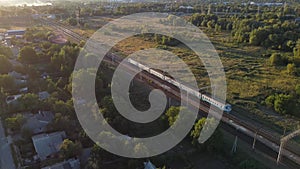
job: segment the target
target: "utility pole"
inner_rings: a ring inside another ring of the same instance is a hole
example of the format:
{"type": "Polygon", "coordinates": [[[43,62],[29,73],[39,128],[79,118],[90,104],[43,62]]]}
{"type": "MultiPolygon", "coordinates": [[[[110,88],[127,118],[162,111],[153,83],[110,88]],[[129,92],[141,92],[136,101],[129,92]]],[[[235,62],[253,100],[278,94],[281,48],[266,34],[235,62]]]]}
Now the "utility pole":
{"type": "Polygon", "coordinates": [[[231,152],[232,154],[236,152],[237,150],[237,146],[238,136],[235,136],[235,138],[231,152]]]}
{"type": "Polygon", "coordinates": [[[252,149],[254,150],[255,149],[256,141],[258,133],[261,128],[258,128],[255,133],[255,135],[253,139],[252,149]]]}
{"type": "Polygon", "coordinates": [[[295,131],[282,138],[280,141],[280,147],[278,153],[277,160],[277,164],[279,164],[282,152],[285,144],[291,139],[299,135],[300,135],[300,129],[299,129],[295,131]]]}
{"type": "Polygon", "coordinates": [[[253,141],[252,148],[254,151],[256,142],[257,136],[257,131],[256,131],[253,141]]]}
{"type": "Polygon", "coordinates": [[[187,104],[187,108],[189,105],[189,100],[188,102],[189,98],[189,93],[187,91],[187,102],[186,100],[187,104]]]}

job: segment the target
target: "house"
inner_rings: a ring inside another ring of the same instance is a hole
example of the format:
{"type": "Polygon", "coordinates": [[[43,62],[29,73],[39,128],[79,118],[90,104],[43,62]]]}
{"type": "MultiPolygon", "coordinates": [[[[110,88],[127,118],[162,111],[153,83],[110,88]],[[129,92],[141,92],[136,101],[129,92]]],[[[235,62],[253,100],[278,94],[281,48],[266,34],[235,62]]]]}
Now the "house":
{"type": "Polygon", "coordinates": [[[27,83],[27,80],[17,79],[15,79],[15,84],[18,85],[23,85],[27,83]]]}
{"type": "Polygon", "coordinates": [[[51,166],[44,167],[41,169],[80,169],[80,163],[78,159],[69,159],[69,160],[59,163],[55,164],[51,166]]]}
{"type": "Polygon", "coordinates": [[[69,160],[59,163],[55,164],[51,166],[44,167],[41,169],[80,169],[80,163],[78,159],[69,159],[69,160]]]}
{"type": "Polygon", "coordinates": [[[44,79],[47,79],[49,76],[49,74],[45,72],[43,73],[42,73],[40,77],[44,79]]]}
{"type": "Polygon", "coordinates": [[[21,94],[20,94],[18,95],[12,95],[7,97],[6,99],[6,103],[8,104],[18,101],[16,100],[22,96],[21,94]]]}
{"type": "Polygon", "coordinates": [[[63,142],[63,141],[66,137],[66,135],[64,131],[60,131],[62,132],[56,132],[48,134],[43,133],[43,134],[36,135],[32,137],[33,144],[38,157],[39,158],[42,160],[44,160],[48,158],[50,156],[55,154],[59,152],[60,148],[60,146],[63,142]]]}
{"type": "Polygon", "coordinates": [[[40,100],[44,100],[50,97],[50,94],[46,91],[42,91],[44,92],[39,92],[38,95],[40,100]]]}
{"type": "Polygon", "coordinates": [[[7,74],[13,77],[13,78],[21,80],[25,80],[28,79],[28,75],[24,75],[20,73],[13,71],[12,71],[7,74]]]}
{"type": "Polygon", "coordinates": [[[13,71],[11,72],[9,72],[8,75],[9,75],[16,79],[22,79],[23,77],[24,76],[20,73],[13,71]]]}
{"type": "Polygon", "coordinates": [[[20,91],[18,92],[23,93],[27,93],[28,91],[28,87],[25,87],[18,90],[20,91]]]}
{"type": "Polygon", "coordinates": [[[52,14],[46,17],[49,19],[56,19],[56,15],[54,14],[52,14]]]}
{"type": "Polygon", "coordinates": [[[156,167],[149,161],[147,162],[145,162],[144,165],[144,169],[156,169],[156,167]]]}
{"type": "Polygon", "coordinates": [[[47,128],[47,126],[54,118],[54,116],[52,112],[46,111],[39,111],[38,114],[34,114],[30,113],[24,114],[24,118],[26,119],[26,123],[22,126],[22,129],[26,129],[30,130],[33,134],[38,134],[44,132],[46,132],[47,128]]]}

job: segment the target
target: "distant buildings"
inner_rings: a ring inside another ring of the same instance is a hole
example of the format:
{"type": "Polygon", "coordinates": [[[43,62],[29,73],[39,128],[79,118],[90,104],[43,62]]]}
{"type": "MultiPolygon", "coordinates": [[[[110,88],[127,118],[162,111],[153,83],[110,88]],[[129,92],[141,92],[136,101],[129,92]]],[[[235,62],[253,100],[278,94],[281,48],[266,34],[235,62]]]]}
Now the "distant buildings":
{"type": "Polygon", "coordinates": [[[23,37],[26,31],[24,30],[7,30],[5,34],[4,35],[4,39],[8,42],[6,42],[10,47],[10,44],[9,44],[12,37],[20,38],[24,38],[23,37]]]}
{"type": "Polygon", "coordinates": [[[38,159],[44,160],[53,155],[59,152],[60,148],[60,145],[64,142],[62,141],[66,138],[66,134],[63,130],[62,132],[58,132],[47,134],[41,134],[33,136],[32,139],[38,159]]]}
{"type": "Polygon", "coordinates": [[[283,3],[272,3],[274,2],[268,3],[262,3],[250,2],[250,5],[263,6],[282,6],[285,4],[283,3]]]}
{"type": "Polygon", "coordinates": [[[80,169],[80,163],[78,159],[74,160],[76,159],[69,159],[69,160],[59,163],[55,164],[51,166],[48,166],[41,169],[80,169]]]}
{"type": "Polygon", "coordinates": [[[24,35],[26,31],[24,30],[9,30],[6,32],[6,36],[11,36],[24,35]]]}
{"type": "Polygon", "coordinates": [[[179,9],[181,11],[192,12],[194,8],[195,7],[189,6],[180,6],[179,9]]]}

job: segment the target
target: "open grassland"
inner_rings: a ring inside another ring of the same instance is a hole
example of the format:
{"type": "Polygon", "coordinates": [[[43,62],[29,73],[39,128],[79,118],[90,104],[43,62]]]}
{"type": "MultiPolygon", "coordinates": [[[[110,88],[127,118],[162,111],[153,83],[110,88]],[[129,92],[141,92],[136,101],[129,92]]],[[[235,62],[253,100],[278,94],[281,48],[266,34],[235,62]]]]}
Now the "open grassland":
{"type": "Polygon", "coordinates": [[[262,56],[268,51],[260,47],[255,47],[244,45],[239,46],[230,42],[224,42],[224,36],[230,37],[230,34],[224,34],[217,36],[210,36],[210,37],[220,56],[226,72],[228,88],[228,101],[235,106],[246,108],[249,112],[238,111],[245,116],[263,123],[269,123],[270,128],[277,129],[280,133],[284,133],[282,129],[287,129],[294,130],[299,124],[299,119],[292,117],[283,117],[263,106],[263,101],[267,96],[276,92],[289,93],[295,89],[295,87],[300,81],[299,77],[289,75],[284,68],[276,68],[269,64],[269,59],[262,56]]]}
{"type": "Polygon", "coordinates": [[[0,17],[0,28],[9,29],[23,29],[28,27],[32,27],[31,26],[36,23],[35,22],[30,16],[14,16],[10,17],[0,17]]]}

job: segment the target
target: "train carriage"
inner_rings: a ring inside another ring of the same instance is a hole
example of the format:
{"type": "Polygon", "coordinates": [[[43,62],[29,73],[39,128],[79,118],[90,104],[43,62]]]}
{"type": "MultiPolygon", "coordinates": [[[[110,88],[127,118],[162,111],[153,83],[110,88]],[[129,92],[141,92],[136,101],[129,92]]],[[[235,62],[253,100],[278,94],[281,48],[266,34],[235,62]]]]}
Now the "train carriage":
{"type": "Polygon", "coordinates": [[[224,104],[219,101],[216,99],[210,97],[192,89],[186,86],[171,78],[167,76],[163,75],[163,74],[148,67],[140,63],[129,58],[130,59],[127,59],[128,62],[138,67],[143,70],[144,70],[157,77],[175,86],[176,86],[182,90],[186,91],[186,92],[195,96],[201,100],[206,102],[226,112],[230,112],[232,109],[230,104],[224,104]]]}

